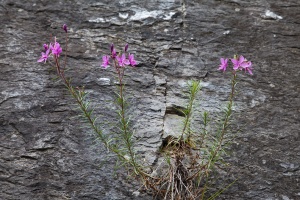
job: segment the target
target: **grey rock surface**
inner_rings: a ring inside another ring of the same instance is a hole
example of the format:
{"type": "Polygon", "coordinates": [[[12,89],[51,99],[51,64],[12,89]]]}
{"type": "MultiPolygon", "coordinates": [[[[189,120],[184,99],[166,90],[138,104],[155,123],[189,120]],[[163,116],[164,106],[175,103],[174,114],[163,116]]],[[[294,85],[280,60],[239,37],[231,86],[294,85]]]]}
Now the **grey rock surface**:
{"type": "MultiPolygon", "coordinates": [[[[229,91],[229,76],[221,73],[217,70],[220,57],[230,57],[234,54],[242,54],[254,63],[254,76],[241,75],[243,80],[238,85],[240,93],[235,103],[236,124],[244,128],[233,143],[231,156],[227,159],[232,166],[232,172],[239,180],[222,195],[221,199],[232,199],[236,200],[249,199],[300,199],[300,99],[299,95],[300,91],[300,2],[296,0],[253,0],[249,1],[237,0],[91,0],[58,1],[14,0],[0,0],[0,125],[0,199],[6,200],[73,199],[84,200],[97,199],[101,200],[122,199],[151,199],[151,197],[140,194],[136,183],[127,180],[125,171],[114,173],[115,159],[107,156],[106,150],[96,143],[92,133],[80,125],[80,119],[71,99],[61,83],[54,80],[55,73],[50,66],[37,63],[43,43],[49,42],[50,35],[56,35],[64,48],[64,35],[60,25],[67,23],[70,29],[68,65],[71,69],[68,73],[76,86],[84,85],[91,94],[90,98],[103,120],[113,122],[115,115],[113,101],[115,84],[112,67],[105,70],[100,68],[101,56],[108,52],[109,43],[113,43],[120,48],[129,42],[130,52],[134,53],[139,63],[137,67],[128,71],[126,79],[132,114],[133,123],[138,141],[137,148],[151,162],[156,162],[156,153],[162,142],[165,125],[175,113],[170,113],[172,106],[183,106],[187,99],[182,93],[186,88],[187,81],[193,78],[202,80],[203,88],[201,92],[199,112],[206,110],[216,116],[227,99],[229,91]]],[[[104,131],[109,132],[109,127],[104,127],[104,131]]]]}

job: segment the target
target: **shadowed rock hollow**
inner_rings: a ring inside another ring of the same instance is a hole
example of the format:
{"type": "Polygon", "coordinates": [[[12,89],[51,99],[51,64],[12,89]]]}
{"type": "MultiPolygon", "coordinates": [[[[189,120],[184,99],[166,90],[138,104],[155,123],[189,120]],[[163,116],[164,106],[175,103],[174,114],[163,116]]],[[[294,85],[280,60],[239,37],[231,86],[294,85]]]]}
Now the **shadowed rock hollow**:
{"type": "MultiPolygon", "coordinates": [[[[108,52],[108,47],[111,42],[120,47],[129,42],[130,52],[134,53],[139,65],[128,72],[126,79],[132,112],[133,126],[136,131],[138,149],[152,162],[156,161],[156,152],[162,142],[163,133],[170,127],[173,119],[180,118],[172,110],[172,106],[182,106],[187,100],[180,92],[185,89],[187,81],[193,78],[202,80],[201,103],[202,108],[214,114],[218,114],[227,97],[229,90],[228,77],[217,70],[220,57],[231,57],[234,53],[242,54],[254,63],[254,77],[242,75],[243,81],[239,82],[240,95],[236,100],[236,124],[244,127],[232,146],[233,151],[228,161],[232,166],[234,177],[240,179],[219,199],[295,199],[300,199],[300,101],[299,97],[300,87],[299,71],[300,55],[300,2],[296,0],[254,0],[250,1],[234,0],[125,0],[118,1],[112,0],[38,1],[0,0],[0,7],[0,78],[0,199],[59,199],[102,199],[152,199],[145,196],[134,197],[133,192],[137,190],[137,186],[127,181],[125,173],[114,174],[115,159],[106,157],[107,153],[99,144],[95,144],[93,135],[79,124],[78,113],[74,108],[73,102],[60,82],[53,80],[55,73],[50,66],[37,63],[44,42],[48,42],[51,34],[57,36],[63,45],[64,35],[60,25],[67,23],[70,29],[70,35],[68,65],[71,69],[68,73],[75,85],[85,85],[87,90],[91,92],[90,97],[105,120],[113,122],[115,115],[113,100],[114,82],[112,69],[103,70],[99,67],[102,55],[108,52]]],[[[104,127],[107,133],[110,128],[104,127]]]]}

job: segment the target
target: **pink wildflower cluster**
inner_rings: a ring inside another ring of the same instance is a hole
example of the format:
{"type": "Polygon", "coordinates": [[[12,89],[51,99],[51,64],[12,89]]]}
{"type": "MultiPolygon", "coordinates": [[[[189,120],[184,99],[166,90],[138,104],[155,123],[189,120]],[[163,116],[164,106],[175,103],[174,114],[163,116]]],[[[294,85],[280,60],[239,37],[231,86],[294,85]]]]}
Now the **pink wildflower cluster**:
{"type": "MultiPolygon", "coordinates": [[[[241,54],[238,59],[236,55],[235,57],[230,59],[233,65],[233,70],[237,71],[238,70],[243,70],[251,75],[253,75],[252,70],[253,70],[252,66],[252,62],[251,61],[247,61],[247,59],[245,59],[241,54]]],[[[225,72],[228,65],[228,58],[221,58],[220,60],[221,64],[219,66],[219,70],[223,70],[221,71],[225,72]]]]}
{"type": "Polygon", "coordinates": [[[133,67],[138,64],[137,63],[135,59],[133,54],[128,53],[128,58],[126,58],[126,53],[128,49],[128,44],[125,45],[124,49],[124,53],[118,55],[115,49],[113,43],[110,48],[111,52],[111,55],[104,55],[102,58],[102,62],[101,66],[104,68],[105,68],[109,67],[110,63],[110,58],[117,62],[118,66],[121,67],[125,67],[130,65],[131,66],[133,67]]]}
{"type": "MultiPolygon", "coordinates": [[[[110,49],[112,54],[108,55],[104,55],[102,58],[102,62],[101,66],[105,68],[109,67],[110,63],[110,59],[112,59],[117,68],[122,67],[130,66],[134,67],[137,63],[135,59],[133,54],[127,53],[128,48],[128,44],[125,45],[124,49],[124,53],[117,53],[115,48],[113,44],[112,43],[110,49]]],[[[54,43],[46,44],[43,45],[45,51],[40,54],[42,54],[40,58],[39,58],[37,62],[45,62],[45,64],[51,55],[55,58],[55,62],[57,62],[57,58],[59,57],[62,52],[62,49],[60,45],[56,40],[56,38],[54,38],[54,43]]],[[[62,27],[62,28],[66,33],[68,32],[68,28],[66,24],[65,23],[62,27]]]]}
{"type": "Polygon", "coordinates": [[[48,46],[48,44],[44,44],[43,46],[45,50],[45,52],[42,52],[42,54],[40,58],[39,58],[37,62],[46,62],[51,55],[58,57],[61,53],[62,52],[62,48],[61,48],[59,43],[57,42],[56,41],[56,37],[53,45],[51,42],[48,46]],[[51,50],[51,54],[50,52],[51,50]]]}

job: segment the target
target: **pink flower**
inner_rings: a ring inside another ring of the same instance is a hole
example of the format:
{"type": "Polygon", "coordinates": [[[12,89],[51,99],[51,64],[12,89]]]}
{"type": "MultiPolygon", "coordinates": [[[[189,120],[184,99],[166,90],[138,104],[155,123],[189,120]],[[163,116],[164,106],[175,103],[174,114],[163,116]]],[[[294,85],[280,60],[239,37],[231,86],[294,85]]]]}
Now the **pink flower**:
{"type": "Polygon", "coordinates": [[[242,56],[240,56],[239,59],[231,59],[231,63],[232,62],[234,66],[233,67],[234,70],[238,70],[241,66],[242,63],[246,61],[244,57],[242,56]]]}
{"type": "Polygon", "coordinates": [[[106,69],[108,67],[109,63],[109,58],[111,58],[107,55],[104,55],[102,58],[102,65],[100,65],[106,69]]]}
{"type": "Polygon", "coordinates": [[[228,58],[224,59],[225,58],[220,58],[220,61],[221,63],[219,67],[219,70],[223,70],[223,72],[225,72],[228,65],[228,58]]]}
{"type": "Polygon", "coordinates": [[[49,57],[49,55],[50,49],[49,49],[45,52],[46,53],[42,52],[42,56],[40,58],[37,62],[45,62],[46,64],[46,62],[49,57]]]}
{"type": "Polygon", "coordinates": [[[116,58],[120,67],[125,67],[125,65],[129,65],[131,63],[126,59],[125,54],[122,54],[122,56],[116,56],[116,58]]]}
{"type": "Polygon", "coordinates": [[[239,59],[231,59],[232,62],[234,66],[233,69],[236,70],[245,70],[245,72],[247,72],[251,75],[253,75],[252,71],[253,67],[252,69],[252,65],[251,61],[247,61],[247,59],[246,59],[242,56],[240,56],[239,59]]]}
{"type": "Polygon", "coordinates": [[[135,59],[134,61],[134,55],[129,53],[128,60],[129,58],[129,62],[131,66],[135,66],[137,63],[135,59]]]}
{"type": "Polygon", "coordinates": [[[60,54],[61,54],[62,50],[62,48],[61,48],[59,43],[57,42],[56,41],[53,47],[51,43],[50,46],[51,51],[52,49],[52,54],[57,56],[58,58],[60,54]]]}
{"type": "Polygon", "coordinates": [[[243,62],[241,65],[242,69],[246,70],[244,71],[247,72],[251,75],[253,75],[252,70],[253,69],[252,66],[252,62],[250,61],[245,61],[247,62],[243,62]]]}

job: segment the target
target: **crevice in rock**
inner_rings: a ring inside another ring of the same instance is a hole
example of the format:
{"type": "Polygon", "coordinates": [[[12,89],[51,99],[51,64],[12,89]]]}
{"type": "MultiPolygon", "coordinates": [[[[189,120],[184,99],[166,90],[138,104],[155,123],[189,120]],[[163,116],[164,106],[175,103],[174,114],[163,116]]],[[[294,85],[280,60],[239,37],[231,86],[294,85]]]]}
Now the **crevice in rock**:
{"type": "Polygon", "coordinates": [[[167,106],[166,108],[165,117],[167,113],[168,114],[173,114],[184,117],[185,116],[183,112],[181,110],[185,109],[185,108],[181,106],[177,106],[173,105],[171,106],[167,106]]]}
{"type": "Polygon", "coordinates": [[[37,158],[29,156],[23,155],[20,157],[23,158],[31,160],[39,160],[37,158]]]}

